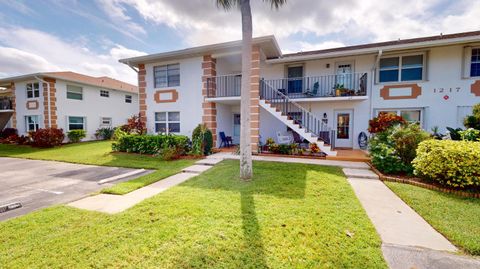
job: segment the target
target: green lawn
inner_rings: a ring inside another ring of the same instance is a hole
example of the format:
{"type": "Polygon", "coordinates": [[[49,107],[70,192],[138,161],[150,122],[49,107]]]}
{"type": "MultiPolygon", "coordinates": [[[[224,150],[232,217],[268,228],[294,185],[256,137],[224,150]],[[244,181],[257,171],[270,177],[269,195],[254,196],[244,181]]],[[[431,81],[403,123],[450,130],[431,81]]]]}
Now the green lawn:
{"type": "Polygon", "coordinates": [[[224,161],[201,175],[151,198],[120,214],[110,215],[79,210],[64,206],[50,208],[8,221],[0,224],[0,260],[5,268],[47,267],[52,268],[91,267],[170,268],[387,268],[380,249],[381,241],[340,169],[313,165],[254,162],[255,178],[250,182],[243,182],[238,179],[238,161],[224,161]],[[354,236],[347,236],[347,231],[354,236]]]}
{"type": "Polygon", "coordinates": [[[154,173],[140,177],[131,181],[120,183],[113,187],[104,190],[105,192],[115,194],[124,194],[179,172],[184,168],[193,164],[196,160],[187,160],[165,161],[158,158],[144,155],[119,153],[111,153],[111,141],[96,141],[92,142],[85,142],[47,149],[41,149],[28,146],[8,145],[0,144],[0,157],[11,157],[32,159],[61,161],[73,163],[87,164],[105,166],[114,166],[132,168],[156,169],[154,173]]]}
{"type": "Polygon", "coordinates": [[[464,198],[451,194],[444,193],[406,184],[385,182],[398,196],[408,204],[426,220],[438,231],[444,235],[456,245],[472,255],[480,255],[480,200],[472,198],[464,198]]]}

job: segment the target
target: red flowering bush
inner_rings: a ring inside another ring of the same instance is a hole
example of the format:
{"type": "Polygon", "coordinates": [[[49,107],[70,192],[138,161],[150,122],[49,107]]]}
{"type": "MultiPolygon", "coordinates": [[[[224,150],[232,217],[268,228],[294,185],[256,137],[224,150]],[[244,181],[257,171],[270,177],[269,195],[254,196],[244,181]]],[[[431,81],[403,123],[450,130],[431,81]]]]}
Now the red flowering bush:
{"type": "Polygon", "coordinates": [[[315,143],[310,143],[310,145],[309,145],[311,153],[319,153],[320,151],[320,150],[317,144],[315,143]]]}
{"type": "Polygon", "coordinates": [[[382,114],[381,114],[377,117],[369,121],[369,126],[368,131],[371,133],[377,133],[386,131],[386,130],[392,126],[399,124],[404,124],[407,122],[400,116],[395,115],[391,114],[386,113],[382,114]]]}
{"type": "Polygon", "coordinates": [[[140,113],[139,115],[135,115],[131,117],[127,120],[127,124],[121,126],[120,129],[125,132],[129,134],[140,134],[138,135],[146,134],[146,127],[145,122],[141,120],[140,113]]]}
{"type": "Polygon", "coordinates": [[[32,143],[33,146],[37,147],[48,148],[56,146],[61,145],[65,137],[65,136],[62,129],[52,128],[48,128],[44,129],[39,129],[36,131],[31,133],[32,143]]]}
{"type": "Polygon", "coordinates": [[[0,144],[9,144],[24,145],[28,145],[30,141],[29,137],[25,136],[20,136],[17,134],[13,134],[5,138],[0,138],[0,144]]]}
{"type": "Polygon", "coordinates": [[[18,133],[17,129],[13,128],[5,128],[4,130],[0,131],[0,139],[8,138],[9,137],[13,135],[18,135],[18,133]]]}

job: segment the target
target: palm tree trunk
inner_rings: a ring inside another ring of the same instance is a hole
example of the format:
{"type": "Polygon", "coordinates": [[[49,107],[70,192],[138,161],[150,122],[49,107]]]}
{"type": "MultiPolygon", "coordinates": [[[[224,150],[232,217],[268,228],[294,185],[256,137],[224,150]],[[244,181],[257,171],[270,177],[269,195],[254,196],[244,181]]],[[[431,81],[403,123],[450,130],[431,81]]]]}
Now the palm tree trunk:
{"type": "Polygon", "coordinates": [[[252,45],[252,18],[250,4],[250,0],[241,0],[242,35],[242,66],[241,101],[241,123],[240,146],[240,178],[244,180],[248,180],[252,178],[253,171],[252,166],[251,135],[250,120],[250,99],[251,95],[250,91],[251,69],[252,45]]]}

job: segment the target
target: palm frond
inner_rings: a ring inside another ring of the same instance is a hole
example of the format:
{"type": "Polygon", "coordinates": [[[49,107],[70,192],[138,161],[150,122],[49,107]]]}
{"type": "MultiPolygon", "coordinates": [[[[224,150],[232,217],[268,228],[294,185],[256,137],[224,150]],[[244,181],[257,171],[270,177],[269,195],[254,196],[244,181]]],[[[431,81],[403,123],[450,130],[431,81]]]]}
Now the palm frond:
{"type": "Polygon", "coordinates": [[[269,1],[270,3],[272,8],[279,9],[279,7],[285,4],[286,4],[287,0],[263,0],[263,1],[268,3],[269,1]]]}
{"type": "Polygon", "coordinates": [[[228,11],[235,7],[240,6],[240,0],[216,0],[216,4],[218,8],[222,8],[228,11]]]}

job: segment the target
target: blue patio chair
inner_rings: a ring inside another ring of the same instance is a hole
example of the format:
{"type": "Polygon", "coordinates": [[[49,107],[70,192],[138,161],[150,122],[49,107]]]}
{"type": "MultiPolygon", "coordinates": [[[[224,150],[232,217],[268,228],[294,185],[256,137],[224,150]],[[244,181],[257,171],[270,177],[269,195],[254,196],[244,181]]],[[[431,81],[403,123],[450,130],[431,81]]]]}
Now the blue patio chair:
{"type": "Polygon", "coordinates": [[[219,132],[220,137],[221,141],[220,147],[222,147],[223,144],[223,147],[228,147],[232,146],[233,142],[232,137],[230,136],[226,136],[224,132],[219,132]]]}
{"type": "Polygon", "coordinates": [[[305,95],[310,96],[308,97],[313,97],[317,95],[319,88],[319,82],[315,82],[313,86],[313,90],[312,91],[308,90],[305,93],[305,95]]]}

